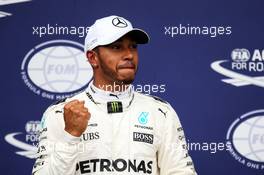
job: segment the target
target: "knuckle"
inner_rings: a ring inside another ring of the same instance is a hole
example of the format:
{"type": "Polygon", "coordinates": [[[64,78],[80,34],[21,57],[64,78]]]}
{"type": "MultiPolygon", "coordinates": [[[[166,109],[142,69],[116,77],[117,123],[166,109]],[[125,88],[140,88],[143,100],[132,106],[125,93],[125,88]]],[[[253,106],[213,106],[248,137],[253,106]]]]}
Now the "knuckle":
{"type": "Polygon", "coordinates": [[[82,114],[81,113],[81,111],[77,110],[73,111],[78,115],[82,114]]]}
{"type": "Polygon", "coordinates": [[[63,108],[64,110],[68,110],[69,108],[68,104],[67,106],[66,104],[63,108]]]}

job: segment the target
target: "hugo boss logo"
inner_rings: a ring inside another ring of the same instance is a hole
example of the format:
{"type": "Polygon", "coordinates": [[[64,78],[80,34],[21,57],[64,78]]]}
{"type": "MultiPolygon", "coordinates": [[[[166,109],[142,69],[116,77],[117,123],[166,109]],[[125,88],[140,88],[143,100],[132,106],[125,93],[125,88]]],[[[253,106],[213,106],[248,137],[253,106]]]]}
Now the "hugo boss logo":
{"type": "Polygon", "coordinates": [[[122,28],[124,28],[128,26],[128,25],[124,19],[119,17],[116,17],[112,20],[112,24],[117,27],[122,28]]]}
{"type": "Polygon", "coordinates": [[[133,132],[133,141],[143,142],[151,144],[153,144],[153,142],[154,138],[152,134],[141,133],[137,132],[133,132]]]}

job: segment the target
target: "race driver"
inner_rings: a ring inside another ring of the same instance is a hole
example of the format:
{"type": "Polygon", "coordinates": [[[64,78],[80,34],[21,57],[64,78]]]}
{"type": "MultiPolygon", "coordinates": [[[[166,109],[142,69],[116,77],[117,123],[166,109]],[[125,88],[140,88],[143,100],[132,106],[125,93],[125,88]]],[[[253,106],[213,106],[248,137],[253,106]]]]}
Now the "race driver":
{"type": "Polygon", "coordinates": [[[85,51],[88,61],[92,66],[94,75],[86,90],[70,98],[65,99],[50,106],[44,113],[41,123],[42,127],[38,149],[37,159],[34,165],[32,173],[35,175],[75,175],[79,174],[106,175],[110,174],[119,175],[135,174],[164,175],[196,175],[192,160],[188,154],[184,133],[178,117],[170,104],[156,97],[145,95],[134,91],[131,84],[134,80],[138,65],[138,57],[137,44],[144,44],[149,41],[149,37],[147,33],[141,29],[133,28],[131,23],[123,17],[115,16],[109,16],[97,20],[90,28],[85,39],[85,51]]]}

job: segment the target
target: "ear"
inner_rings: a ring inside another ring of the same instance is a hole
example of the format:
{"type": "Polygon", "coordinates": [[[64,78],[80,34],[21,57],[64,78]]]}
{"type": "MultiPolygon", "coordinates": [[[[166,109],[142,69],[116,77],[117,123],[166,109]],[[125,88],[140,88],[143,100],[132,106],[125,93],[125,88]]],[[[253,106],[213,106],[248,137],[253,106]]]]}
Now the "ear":
{"type": "Polygon", "coordinates": [[[87,51],[86,54],[86,56],[89,62],[93,68],[97,68],[98,66],[98,62],[97,53],[94,51],[87,51]]]}

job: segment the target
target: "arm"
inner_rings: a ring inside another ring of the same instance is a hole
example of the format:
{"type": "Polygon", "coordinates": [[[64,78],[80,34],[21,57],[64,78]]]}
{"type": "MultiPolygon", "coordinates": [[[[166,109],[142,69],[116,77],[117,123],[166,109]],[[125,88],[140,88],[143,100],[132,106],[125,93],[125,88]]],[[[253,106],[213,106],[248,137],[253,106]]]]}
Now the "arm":
{"type": "Polygon", "coordinates": [[[33,167],[32,174],[35,175],[44,175],[67,174],[72,175],[75,173],[75,169],[77,161],[77,157],[78,153],[77,146],[79,142],[79,138],[72,136],[62,129],[64,128],[63,117],[61,113],[56,113],[55,110],[47,110],[43,116],[42,123],[43,127],[41,131],[39,144],[38,147],[37,159],[33,167]],[[43,124],[43,119],[45,121],[43,124]]]}
{"type": "Polygon", "coordinates": [[[196,175],[196,174],[191,157],[188,154],[187,145],[185,139],[184,133],[180,122],[178,117],[176,113],[170,105],[170,107],[168,113],[166,116],[164,125],[163,130],[163,135],[162,142],[160,148],[158,152],[158,165],[160,169],[160,174],[163,175],[196,175]]]}
{"type": "Polygon", "coordinates": [[[80,142],[80,137],[83,132],[87,126],[88,118],[87,114],[84,115],[86,120],[82,120],[80,109],[84,110],[83,107],[84,102],[79,103],[75,101],[76,102],[70,102],[65,105],[61,104],[58,105],[49,109],[45,112],[41,123],[42,127],[38,149],[37,159],[33,168],[32,174],[37,175],[56,175],[54,174],[74,175],[75,174],[78,157],[78,145],[80,142]],[[72,109],[72,104],[76,105],[72,109]]]}

